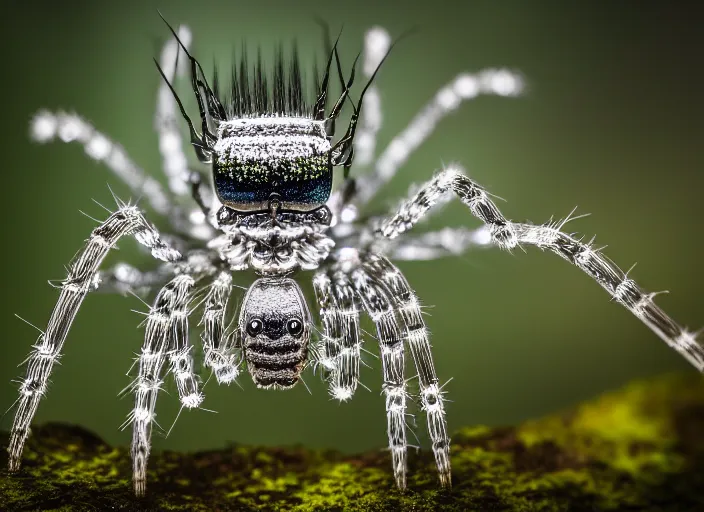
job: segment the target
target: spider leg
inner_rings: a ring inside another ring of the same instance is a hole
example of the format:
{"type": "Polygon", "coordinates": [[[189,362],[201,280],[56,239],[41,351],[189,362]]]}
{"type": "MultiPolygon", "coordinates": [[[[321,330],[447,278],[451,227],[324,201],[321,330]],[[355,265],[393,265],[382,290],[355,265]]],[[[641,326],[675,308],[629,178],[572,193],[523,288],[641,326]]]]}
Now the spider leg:
{"type": "Polygon", "coordinates": [[[192,358],[189,354],[187,308],[194,280],[190,275],[182,274],[177,276],[164,286],[157,295],[147,317],[144,343],[138,360],[139,366],[138,376],[132,386],[135,397],[135,405],[127,420],[132,423],[133,435],[131,450],[133,466],[133,483],[136,496],[144,496],[146,489],[146,471],[151,442],[152,424],[156,415],[155,408],[158,392],[163,382],[163,365],[169,359],[182,405],[189,408],[196,407],[202,402],[203,397],[198,388],[198,382],[192,370],[192,358]]]}
{"type": "Polygon", "coordinates": [[[486,225],[476,229],[458,228],[444,228],[440,230],[423,233],[414,237],[404,237],[389,241],[391,245],[382,252],[388,253],[393,261],[416,261],[431,260],[460,255],[473,248],[486,248],[492,244],[490,230],[486,225]]]}
{"type": "MultiPolygon", "coordinates": [[[[203,235],[196,238],[212,238],[212,232],[206,224],[209,220],[214,198],[210,188],[205,185],[200,172],[191,170],[183,147],[183,140],[179,128],[180,116],[175,98],[168,84],[174,82],[176,77],[184,76],[186,69],[185,60],[179,62],[181,47],[174,36],[164,45],[160,58],[160,67],[166,79],[161,81],[158,89],[155,125],[159,140],[159,148],[162,158],[162,166],[172,193],[180,197],[191,196],[199,209],[190,209],[187,215],[189,222],[194,225],[193,230],[204,230],[203,235]],[[199,210],[206,216],[198,215],[199,210]]],[[[185,26],[179,26],[178,37],[185,48],[190,47],[191,37],[190,30],[185,26]]]]}
{"type": "MultiPolygon", "coordinates": [[[[192,223],[199,225],[203,225],[207,224],[217,229],[217,223],[214,216],[216,210],[214,207],[215,199],[211,190],[204,181],[200,173],[196,172],[191,172],[189,176],[189,180],[191,192],[191,197],[198,207],[199,210],[191,210],[189,217],[192,223]],[[202,215],[198,215],[199,211],[202,215]]],[[[211,239],[215,234],[213,230],[209,228],[203,238],[207,239],[211,239]]]]}
{"type": "Polygon", "coordinates": [[[352,199],[360,208],[371,200],[384,184],[390,181],[411,155],[431,134],[439,122],[459,107],[462,101],[473,99],[480,95],[516,96],[520,94],[523,88],[523,77],[505,69],[488,69],[475,74],[465,73],[459,74],[449,83],[438,91],[433,99],[422,108],[403,131],[392,140],[375,162],[373,174],[358,180],[356,196],[352,199]]]}
{"type": "Polygon", "coordinates": [[[700,371],[704,371],[704,348],[699,344],[695,333],[680,326],[653,301],[655,293],[648,293],[643,290],[621,269],[600,251],[561,231],[561,224],[549,224],[538,226],[522,223],[511,223],[519,244],[533,245],[541,249],[550,251],[575,265],[591,277],[608,292],[612,299],[624,306],[654,332],[669,346],[678,352],[700,371]]]}
{"type": "Polygon", "coordinates": [[[163,261],[175,261],[181,258],[180,253],[164,243],[159,234],[146,220],[140,211],[134,206],[121,204],[104,222],[94,229],[86,244],[70,264],[67,277],[59,286],[61,290],[59,298],[50,317],[46,331],[38,338],[28,359],[26,375],[20,386],[20,394],[10,436],[8,469],[16,472],[20,467],[22,450],[30,432],[30,425],[38,407],[40,400],[47,390],[47,383],[54,365],[60,357],[62,347],[79,308],[88,292],[95,288],[95,280],[98,268],[109,251],[122,236],[133,234],[138,242],[150,248],[153,256],[163,261]]]}
{"type": "MultiPolygon", "coordinates": [[[[373,159],[377,141],[377,134],[381,127],[383,119],[381,104],[381,98],[376,84],[371,84],[363,101],[362,107],[364,114],[361,119],[359,129],[354,142],[355,150],[355,165],[361,167],[369,165],[373,159]]],[[[370,78],[389,49],[391,43],[391,39],[387,31],[379,26],[368,30],[365,36],[363,70],[365,77],[370,78]]]]}
{"type": "Polygon", "coordinates": [[[95,280],[95,291],[105,293],[117,293],[124,295],[131,292],[138,293],[149,292],[152,288],[163,286],[169,278],[173,276],[175,271],[172,266],[162,265],[153,270],[147,271],[140,270],[125,262],[119,262],[111,268],[97,272],[95,280]]]}
{"type": "Polygon", "coordinates": [[[236,352],[237,346],[236,339],[237,331],[231,335],[226,334],[225,317],[228,301],[232,288],[232,275],[227,271],[220,271],[211,284],[206,297],[203,315],[201,323],[204,327],[202,338],[204,349],[204,365],[212,369],[219,384],[228,384],[234,381],[239,375],[239,366],[241,359],[236,352]]]}
{"type": "Polygon", "coordinates": [[[103,162],[119,179],[125,183],[136,196],[144,196],[152,209],[156,212],[163,215],[169,215],[172,210],[170,199],[159,182],[147,174],[137,164],[132,161],[122,147],[97,130],[89,123],[77,115],[60,112],[55,113],[45,110],[40,110],[31,121],[30,134],[34,141],[44,143],[52,141],[57,137],[64,142],[78,142],[83,146],[86,153],[92,159],[103,162]]]}
{"type": "MultiPolygon", "coordinates": [[[[187,158],[183,149],[183,139],[178,128],[180,116],[177,112],[176,102],[166,82],[162,80],[158,88],[155,118],[155,129],[158,135],[163,170],[168,180],[169,189],[176,195],[183,196],[190,193],[189,180],[190,172],[187,158]]],[[[159,61],[165,76],[171,84],[177,76],[183,76],[186,68],[185,61],[179,63],[180,46],[173,36],[166,43],[162,49],[159,61]]],[[[185,47],[189,48],[191,40],[190,30],[185,26],[179,26],[178,35],[185,47]]]]}
{"type": "Polygon", "coordinates": [[[97,130],[89,123],[77,115],[60,112],[55,113],[41,109],[32,120],[30,130],[32,139],[37,142],[46,143],[58,138],[64,142],[78,142],[83,146],[87,155],[93,159],[104,163],[120,180],[124,182],[138,198],[144,197],[151,208],[157,213],[168,217],[175,229],[192,237],[200,239],[209,237],[212,232],[203,222],[202,216],[194,216],[179,206],[174,206],[169,195],[158,181],[150,176],[133,161],[122,147],[97,130]],[[202,234],[203,227],[207,230],[207,234],[202,234]],[[194,222],[194,218],[201,222],[194,222]]]}
{"type": "Polygon", "coordinates": [[[169,360],[171,365],[170,369],[176,383],[179,397],[183,406],[187,408],[196,408],[202,403],[203,397],[199,390],[199,384],[193,368],[192,346],[189,342],[188,331],[188,317],[189,313],[188,306],[189,292],[195,283],[193,277],[183,273],[172,280],[174,292],[176,296],[171,314],[171,335],[172,340],[169,347],[169,360]]]}
{"type": "Polygon", "coordinates": [[[513,249],[517,244],[516,235],[514,231],[485,191],[476,183],[466,176],[461,168],[455,167],[443,170],[429,181],[421,186],[416,194],[410,198],[401,202],[394,214],[378,223],[375,230],[378,236],[393,239],[410,229],[424,217],[432,207],[439,203],[444,202],[449,194],[453,193],[469,208],[471,213],[489,227],[491,236],[492,242],[505,249],[513,249]]]}
{"type": "Polygon", "coordinates": [[[388,291],[388,296],[394,301],[396,310],[402,319],[407,342],[418,373],[420,388],[421,405],[426,414],[429,433],[442,487],[451,487],[451,470],[449,453],[450,441],[447,431],[446,415],[441,392],[433,362],[428,331],[424,322],[418,299],[401,272],[385,257],[374,254],[368,254],[363,259],[363,267],[371,275],[380,276],[379,278],[388,291]]]}
{"type": "Polygon", "coordinates": [[[128,293],[147,294],[153,289],[158,289],[165,285],[167,281],[180,272],[199,277],[213,274],[218,270],[209,253],[201,249],[194,249],[188,250],[186,244],[183,240],[174,240],[172,235],[162,235],[163,241],[184,255],[177,264],[165,263],[152,270],[142,271],[125,262],[119,262],[110,268],[98,271],[94,280],[95,291],[106,293],[118,293],[124,295],[128,293]]]}
{"type": "Polygon", "coordinates": [[[340,369],[339,355],[341,350],[342,340],[342,332],[341,317],[338,306],[335,302],[332,292],[332,281],[326,272],[319,272],[314,276],[313,283],[316,298],[320,307],[320,316],[323,329],[322,339],[319,345],[320,356],[317,362],[323,367],[330,386],[330,393],[333,394],[332,384],[339,379],[340,369]]]}
{"type": "Polygon", "coordinates": [[[365,309],[375,324],[379,341],[383,375],[383,391],[386,401],[388,440],[392,458],[392,465],[396,484],[399,489],[406,489],[407,461],[407,442],[405,418],[406,410],[406,384],[404,376],[404,336],[393,306],[393,300],[381,283],[383,276],[371,274],[358,266],[350,274],[354,287],[361,299],[365,309]]]}
{"type": "Polygon", "coordinates": [[[445,193],[452,192],[469,208],[471,213],[489,227],[492,243],[503,249],[512,249],[520,244],[534,245],[552,252],[572,263],[587,274],[608,292],[612,299],[624,306],[672,348],[676,350],[700,371],[704,371],[704,349],[697,341],[695,334],[680,326],[653,302],[654,294],[645,292],[622,270],[599,251],[561,231],[562,227],[569,219],[559,223],[550,223],[540,226],[524,223],[513,223],[505,218],[483,189],[457,168],[445,169],[423,186],[415,196],[401,203],[395,214],[382,222],[377,228],[377,235],[393,239],[416,224],[445,193]]]}
{"type": "MultiPolygon", "coordinates": [[[[354,168],[367,167],[373,160],[376,147],[377,134],[381,127],[383,119],[381,104],[381,98],[377,85],[371,81],[363,99],[361,108],[364,112],[359,121],[357,133],[353,140],[354,168]]],[[[363,73],[370,80],[390,49],[391,39],[387,31],[379,26],[368,31],[365,36],[363,73]]],[[[339,217],[344,207],[354,207],[350,204],[355,197],[357,185],[357,179],[348,177],[346,172],[344,181],[341,187],[333,192],[328,204],[335,217],[339,217]]]]}
{"type": "Polygon", "coordinates": [[[341,401],[348,401],[357,389],[359,378],[361,341],[359,335],[359,313],[355,291],[346,273],[338,271],[331,276],[325,272],[318,272],[313,281],[315,292],[320,308],[320,312],[323,328],[323,339],[320,345],[321,356],[319,361],[327,374],[330,395],[335,399],[341,401]]]}

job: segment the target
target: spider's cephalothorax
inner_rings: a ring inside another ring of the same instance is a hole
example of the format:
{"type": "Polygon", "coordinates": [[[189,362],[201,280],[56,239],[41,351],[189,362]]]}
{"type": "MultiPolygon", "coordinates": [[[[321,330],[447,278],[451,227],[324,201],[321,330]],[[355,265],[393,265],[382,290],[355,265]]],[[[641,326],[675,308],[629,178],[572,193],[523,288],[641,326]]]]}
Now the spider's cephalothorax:
{"type": "Polygon", "coordinates": [[[704,369],[704,351],[693,333],[677,325],[626,273],[589,244],[561,231],[565,222],[539,225],[511,221],[503,216],[488,194],[458,166],[445,168],[383,218],[359,214],[381,186],[390,179],[441,118],[463,101],[483,94],[511,96],[520,92],[521,78],[506,70],[486,70],[476,74],[463,73],[439,92],[376,159],[374,149],[381,122],[380,95],[371,82],[390,48],[390,37],[380,28],[367,33],[363,71],[368,79],[356,105],[347,99],[354,79],[354,65],[345,81],[335,45],[328,45],[326,69],[307,100],[295,51],[286,71],[281,51],[268,79],[259,60],[252,73],[243,58],[234,74],[227,108],[208,83],[199,64],[186,50],[191,34],[184,28],[166,45],[159,69],[165,80],[159,92],[157,127],[169,191],[137,167],[121,148],[77,116],[40,112],[32,126],[36,140],[75,140],[84,144],[88,155],[104,162],[172,226],[173,233],[163,238],[136,206],[119,202],[117,210],[99,225],[70,265],[56,305],[27,362],[8,448],[10,471],[18,470],[29,428],[72,323],[84,298],[91,290],[156,292],[145,322],[144,342],[135,367],[138,373],[130,388],[135,402],[126,424],[132,426],[133,485],[138,496],[146,492],[146,472],[158,394],[170,372],[183,408],[197,408],[204,400],[192,355],[188,318],[201,310],[203,362],[221,385],[234,382],[244,361],[257,385],[266,388],[289,388],[298,381],[311,353],[326,379],[333,399],[348,401],[358,389],[363,338],[359,315],[366,313],[374,324],[380,355],[390,457],[396,486],[405,488],[407,469],[407,399],[412,393],[423,411],[441,486],[451,485],[450,448],[443,393],[432,359],[430,339],[418,297],[392,260],[426,260],[457,255],[477,245],[510,249],[531,245],[556,254],[582,270],[698,369],[704,369]],[[449,196],[457,197],[484,226],[478,230],[450,228],[413,235],[406,234],[449,196]],[[123,263],[104,271],[99,268],[108,252],[125,235],[132,235],[163,263],[154,270],[142,271],[123,263]],[[186,55],[201,120],[200,134],[195,128],[169,81],[179,75],[179,46],[186,55]],[[231,333],[228,303],[233,290],[233,273],[254,270],[260,277],[249,288],[240,307],[237,327],[231,333]],[[177,107],[187,122],[191,143],[200,161],[208,164],[214,190],[202,182],[206,174],[187,165],[178,128],[177,107]],[[292,276],[295,271],[316,270],[313,282],[321,327],[315,328],[305,298],[292,276]],[[348,100],[352,105],[351,120],[344,134],[335,141],[335,120],[348,100]],[[326,108],[332,60],[342,91],[331,110],[326,108]],[[331,193],[333,167],[345,167],[343,187],[331,193]],[[356,183],[348,173],[356,150],[355,168],[373,167],[356,183]],[[406,379],[405,364],[410,354],[418,379],[406,379]],[[367,91],[364,119],[359,119],[361,99],[367,91]],[[319,341],[309,348],[313,331],[321,332],[319,341]]]}

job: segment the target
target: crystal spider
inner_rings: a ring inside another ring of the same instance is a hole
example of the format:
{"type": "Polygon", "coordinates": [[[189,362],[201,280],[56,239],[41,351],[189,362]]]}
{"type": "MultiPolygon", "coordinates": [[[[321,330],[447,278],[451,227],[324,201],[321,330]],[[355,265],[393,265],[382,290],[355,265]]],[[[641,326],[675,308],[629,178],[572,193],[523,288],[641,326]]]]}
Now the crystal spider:
{"type": "Polygon", "coordinates": [[[410,393],[404,368],[407,349],[418,373],[418,396],[425,415],[441,487],[451,486],[450,449],[443,394],[433,362],[429,337],[417,296],[393,261],[431,259],[460,254],[474,246],[493,246],[505,250],[533,246],[554,253],[583,271],[700,371],[704,369],[704,353],[694,334],[674,323],[630,277],[591,244],[561,230],[570,219],[538,225],[513,222],[504,217],[485,190],[456,165],[444,168],[387,216],[367,218],[361,214],[379,188],[389,181],[439,121],[462,101],[484,94],[511,96],[521,93],[521,77],[507,70],[486,70],[475,75],[463,73],[438,93],[376,159],[376,135],[381,125],[380,96],[373,81],[392,45],[385,30],[375,27],[366,34],[362,71],[367,81],[355,101],[351,96],[355,65],[345,73],[335,43],[326,42],[326,63],[322,74],[315,73],[314,87],[304,87],[297,56],[277,53],[272,73],[266,71],[260,58],[252,67],[243,55],[233,72],[229,96],[225,100],[215,75],[212,88],[197,60],[189,52],[191,33],[182,26],[165,46],[157,67],[164,80],[158,92],[156,126],[168,190],[138,167],[119,146],[76,115],[41,111],[32,122],[32,138],[43,143],[55,139],[82,144],[90,157],[102,162],[172,226],[172,234],[161,236],[138,206],[117,200],[117,209],[95,228],[70,265],[48,325],[33,347],[22,382],[8,450],[10,471],[17,471],[33,418],[81,303],[91,290],[156,292],[145,322],[144,342],[136,362],[137,376],[129,388],[135,402],[126,422],[132,429],[133,484],[136,495],[144,496],[157,396],[170,373],[184,408],[197,408],[204,400],[194,362],[189,322],[196,309],[201,312],[203,364],[221,385],[235,382],[245,364],[257,387],[291,389],[311,362],[322,370],[334,400],[351,400],[358,386],[362,343],[360,315],[365,312],[375,325],[382,367],[388,439],[395,482],[400,490],[406,487],[407,468],[406,403],[410,393]],[[478,230],[448,229],[409,237],[403,235],[452,197],[459,199],[484,226],[478,230]],[[101,270],[102,260],[121,238],[130,234],[162,262],[156,270],[141,271],[125,263],[101,270]],[[244,295],[235,327],[230,329],[229,308],[234,274],[250,270],[259,276],[244,295]],[[321,327],[319,340],[312,340],[316,328],[305,295],[292,277],[298,271],[315,271],[313,283],[321,327]],[[175,79],[186,72],[196,99],[200,124],[194,125],[173,86],[175,79]],[[199,162],[210,166],[210,172],[188,164],[179,130],[179,111],[199,162]],[[336,134],[335,120],[348,103],[353,111],[343,135],[336,134]],[[344,168],[342,185],[333,192],[333,167],[344,168]],[[330,81],[338,81],[340,92],[330,108],[330,81]]]}

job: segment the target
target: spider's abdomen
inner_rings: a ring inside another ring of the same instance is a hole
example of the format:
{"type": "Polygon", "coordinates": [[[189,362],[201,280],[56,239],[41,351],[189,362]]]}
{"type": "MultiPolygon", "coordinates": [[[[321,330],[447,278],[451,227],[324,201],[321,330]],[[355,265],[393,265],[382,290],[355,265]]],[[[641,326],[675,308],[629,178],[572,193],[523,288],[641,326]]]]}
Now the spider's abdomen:
{"type": "Polygon", "coordinates": [[[213,161],[214,184],[218,197],[223,204],[237,211],[249,212],[267,210],[271,199],[279,199],[281,210],[302,211],[312,211],[325,204],[329,197],[332,185],[332,167],[330,159],[330,142],[327,137],[322,122],[305,118],[272,116],[229,120],[221,123],[218,129],[218,139],[214,146],[213,161]]]}
{"type": "Polygon", "coordinates": [[[251,285],[246,295],[240,312],[239,327],[243,342],[244,356],[250,373],[257,387],[287,389],[296,384],[305,365],[310,337],[310,313],[302,293],[296,282],[288,278],[261,278],[251,285]]]}

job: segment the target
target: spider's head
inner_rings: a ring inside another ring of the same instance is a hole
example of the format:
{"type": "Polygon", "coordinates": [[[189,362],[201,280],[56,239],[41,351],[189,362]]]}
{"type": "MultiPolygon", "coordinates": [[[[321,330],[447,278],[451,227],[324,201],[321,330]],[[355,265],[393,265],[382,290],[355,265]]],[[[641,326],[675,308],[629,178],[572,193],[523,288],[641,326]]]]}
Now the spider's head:
{"type": "Polygon", "coordinates": [[[328,199],[331,191],[333,176],[331,158],[331,143],[325,132],[324,122],[300,117],[269,116],[228,120],[219,124],[216,141],[213,148],[212,164],[215,189],[221,202],[236,211],[249,212],[268,210],[272,201],[277,200],[281,211],[312,211],[324,205],[328,199]]]}
{"type": "Polygon", "coordinates": [[[256,385],[261,388],[289,389],[296,384],[305,365],[310,334],[311,316],[301,289],[291,278],[260,278],[252,284],[245,297],[240,311],[239,328],[248,369],[256,385]]]}
{"type": "Polygon", "coordinates": [[[295,47],[286,61],[280,49],[275,55],[272,73],[263,69],[261,56],[253,67],[248,64],[245,51],[233,69],[229,98],[221,102],[216,72],[211,89],[200,64],[188,51],[172,28],[167,24],[191,64],[191,82],[200,112],[200,133],[187,114],[179,98],[158,64],[160,73],[169,86],[189,127],[191,142],[200,161],[212,164],[215,191],[225,208],[238,212],[285,211],[310,212],[326,204],[331,192],[334,166],[343,166],[347,176],[353,157],[353,144],[363,98],[385,58],[381,59],[355,103],[350,100],[350,89],[354,82],[356,59],[346,79],[337,50],[337,41],[331,45],[326,31],[327,64],[321,78],[314,69],[315,87],[305,88],[295,47]],[[335,132],[335,122],[348,99],[353,109],[349,125],[337,142],[332,142],[335,132]],[[328,91],[333,60],[342,93],[328,111],[328,91]]]}

